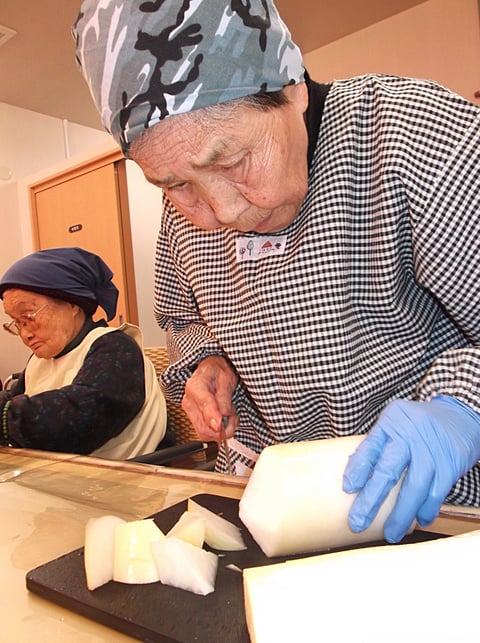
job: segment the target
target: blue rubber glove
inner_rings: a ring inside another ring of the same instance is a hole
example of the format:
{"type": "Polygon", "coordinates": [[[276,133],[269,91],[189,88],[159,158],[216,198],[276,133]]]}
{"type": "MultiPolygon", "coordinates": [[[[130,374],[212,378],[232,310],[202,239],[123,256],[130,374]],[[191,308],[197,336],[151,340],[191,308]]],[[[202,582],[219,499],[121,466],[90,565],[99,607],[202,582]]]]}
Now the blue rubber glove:
{"type": "Polygon", "coordinates": [[[343,477],[343,489],[348,493],[359,492],[349,512],[349,523],[352,530],[358,533],[370,525],[383,501],[408,466],[395,506],[385,524],[384,537],[389,542],[397,542],[403,538],[415,518],[422,527],[435,519],[445,498],[454,484],[471,468],[480,457],[480,416],[467,405],[451,397],[439,396],[428,402],[397,400],[388,405],[372,428],[369,434],[350,458],[343,477]]]}

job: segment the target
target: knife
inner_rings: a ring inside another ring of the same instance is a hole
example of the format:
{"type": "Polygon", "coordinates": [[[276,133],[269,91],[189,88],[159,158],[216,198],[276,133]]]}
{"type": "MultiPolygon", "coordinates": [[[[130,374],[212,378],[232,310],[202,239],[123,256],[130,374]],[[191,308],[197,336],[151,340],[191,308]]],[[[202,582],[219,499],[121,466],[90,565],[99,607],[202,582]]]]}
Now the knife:
{"type": "Polygon", "coordinates": [[[226,428],[228,424],[228,416],[222,416],[222,422],[221,426],[222,436],[222,443],[226,459],[227,471],[228,475],[233,475],[232,463],[231,462],[229,447],[227,441],[226,432],[226,428]]]}

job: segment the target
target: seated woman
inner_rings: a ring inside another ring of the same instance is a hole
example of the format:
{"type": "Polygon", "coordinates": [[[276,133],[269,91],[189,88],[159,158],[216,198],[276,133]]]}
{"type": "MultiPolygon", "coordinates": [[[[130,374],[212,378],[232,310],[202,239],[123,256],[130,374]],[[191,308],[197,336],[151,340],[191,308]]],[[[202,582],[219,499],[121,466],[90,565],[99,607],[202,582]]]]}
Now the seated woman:
{"type": "Polygon", "coordinates": [[[10,390],[0,392],[1,434],[0,445],[94,455],[106,458],[127,459],[155,450],[166,434],[166,403],[158,383],[153,365],[143,354],[140,329],[126,323],[119,327],[109,327],[106,320],[93,321],[92,317],[99,305],[105,312],[109,321],[116,315],[118,291],[112,281],[112,272],[100,257],[80,248],[56,248],[35,252],[14,263],[0,279],[0,297],[3,301],[5,312],[13,319],[3,325],[4,329],[20,338],[33,353],[19,379],[10,390]]]}

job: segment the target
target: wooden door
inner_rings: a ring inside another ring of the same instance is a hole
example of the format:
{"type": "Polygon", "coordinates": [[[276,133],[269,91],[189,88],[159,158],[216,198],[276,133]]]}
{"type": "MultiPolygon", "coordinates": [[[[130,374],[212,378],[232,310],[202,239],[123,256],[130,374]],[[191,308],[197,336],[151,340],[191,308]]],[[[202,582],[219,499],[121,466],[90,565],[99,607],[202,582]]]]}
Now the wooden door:
{"type": "Polygon", "coordinates": [[[133,258],[125,167],[125,161],[118,151],[97,158],[30,186],[33,231],[35,249],[44,249],[63,246],[78,246],[95,253],[102,257],[114,274],[113,280],[119,291],[119,298],[116,318],[111,323],[117,325],[125,321],[138,324],[133,258]]]}

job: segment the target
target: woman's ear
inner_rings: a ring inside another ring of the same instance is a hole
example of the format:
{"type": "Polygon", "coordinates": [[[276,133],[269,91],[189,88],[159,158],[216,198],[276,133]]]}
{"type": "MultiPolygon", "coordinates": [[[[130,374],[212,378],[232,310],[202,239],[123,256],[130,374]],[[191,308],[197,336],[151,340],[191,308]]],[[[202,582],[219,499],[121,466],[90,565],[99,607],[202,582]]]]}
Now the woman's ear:
{"type": "Polygon", "coordinates": [[[71,308],[72,312],[72,317],[75,318],[79,318],[83,320],[86,318],[86,313],[79,305],[68,302],[68,304],[71,308]]]}
{"type": "Polygon", "coordinates": [[[303,113],[307,110],[308,106],[308,91],[306,83],[302,82],[291,85],[286,86],[283,91],[284,91],[289,101],[295,104],[303,113]]]}

